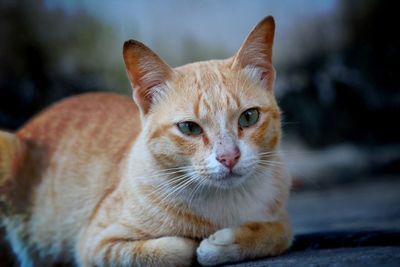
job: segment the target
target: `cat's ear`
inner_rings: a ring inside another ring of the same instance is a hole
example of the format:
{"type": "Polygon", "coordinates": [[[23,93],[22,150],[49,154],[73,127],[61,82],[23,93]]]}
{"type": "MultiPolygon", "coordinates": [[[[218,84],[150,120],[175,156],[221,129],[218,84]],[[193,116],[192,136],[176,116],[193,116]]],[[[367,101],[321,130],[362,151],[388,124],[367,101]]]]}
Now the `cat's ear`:
{"type": "Polygon", "coordinates": [[[260,81],[270,90],[272,89],[275,78],[275,71],[272,62],[272,51],[275,28],[275,23],[273,17],[269,16],[258,23],[248,36],[236,54],[233,59],[232,67],[238,69],[242,69],[247,72],[251,76],[260,81]]]}
{"type": "Polygon", "coordinates": [[[140,42],[135,40],[129,40],[124,43],[123,50],[123,56],[127,73],[133,89],[133,98],[143,114],[146,115],[158,97],[164,93],[167,88],[165,82],[171,78],[173,74],[173,70],[159,57],[150,49],[140,42]]]}

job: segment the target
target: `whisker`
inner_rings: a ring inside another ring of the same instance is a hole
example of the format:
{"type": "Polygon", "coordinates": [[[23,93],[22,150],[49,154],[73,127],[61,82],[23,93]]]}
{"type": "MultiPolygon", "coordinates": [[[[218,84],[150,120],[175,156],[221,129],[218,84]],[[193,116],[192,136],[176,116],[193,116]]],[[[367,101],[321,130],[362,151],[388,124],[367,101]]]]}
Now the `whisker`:
{"type": "Polygon", "coordinates": [[[164,197],[160,200],[162,201],[166,201],[170,196],[179,194],[182,191],[187,187],[194,182],[194,179],[191,179],[190,176],[187,176],[189,179],[181,184],[173,188],[172,191],[168,192],[168,194],[161,196],[164,197]]]}
{"type": "Polygon", "coordinates": [[[196,182],[198,182],[191,195],[188,202],[188,205],[191,206],[197,194],[202,192],[202,191],[205,187],[207,183],[206,184],[205,179],[197,175],[195,175],[195,177],[198,181],[196,182]]]}
{"type": "Polygon", "coordinates": [[[260,160],[256,161],[256,163],[261,164],[271,164],[269,165],[273,166],[273,164],[280,165],[286,165],[286,163],[284,162],[277,161],[263,160],[260,160]]]}
{"type": "Polygon", "coordinates": [[[187,179],[187,174],[183,174],[183,175],[178,176],[171,179],[169,179],[161,183],[154,188],[157,190],[161,189],[162,190],[168,187],[168,186],[172,186],[172,187],[177,184],[180,184],[178,183],[187,179]]]}
{"type": "Polygon", "coordinates": [[[190,167],[186,166],[185,167],[173,168],[168,169],[164,170],[161,170],[156,172],[155,171],[153,175],[148,176],[148,178],[152,178],[175,174],[178,173],[190,170],[190,167]]]}

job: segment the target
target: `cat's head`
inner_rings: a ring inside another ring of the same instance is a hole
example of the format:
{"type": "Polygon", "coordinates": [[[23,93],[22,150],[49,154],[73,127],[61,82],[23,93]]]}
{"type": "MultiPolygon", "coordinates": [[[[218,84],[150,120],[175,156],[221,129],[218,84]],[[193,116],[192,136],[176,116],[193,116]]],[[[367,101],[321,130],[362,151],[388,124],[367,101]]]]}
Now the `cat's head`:
{"type": "Polygon", "coordinates": [[[198,62],[172,69],[153,52],[141,43],[132,39],[124,44],[124,58],[128,75],[133,88],[133,97],[141,112],[142,125],[146,136],[147,146],[153,159],[160,168],[183,173],[183,178],[221,188],[237,186],[247,179],[268,168],[268,159],[276,150],[280,140],[280,112],[273,94],[275,71],[272,65],[272,49],[275,25],[272,17],[266,17],[254,28],[236,54],[229,59],[198,62]]]}

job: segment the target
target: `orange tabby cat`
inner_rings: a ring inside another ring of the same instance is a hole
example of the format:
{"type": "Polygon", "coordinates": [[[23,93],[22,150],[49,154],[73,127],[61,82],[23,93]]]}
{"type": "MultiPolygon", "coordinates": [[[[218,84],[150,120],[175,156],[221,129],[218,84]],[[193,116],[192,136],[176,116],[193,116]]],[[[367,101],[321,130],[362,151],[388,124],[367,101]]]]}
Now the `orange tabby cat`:
{"type": "Polygon", "coordinates": [[[280,112],[273,94],[275,73],[271,60],[275,24],[272,17],[267,17],[256,26],[239,50],[232,58],[194,63],[172,69],[154,53],[140,42],[131,40],[124,43],[123,54],[137,107],[126,97],[108,93],[93,93],[69,98],[54,105],[35,117],[15,134],[0,132],[0,196],[2,224],[6,229],[7,237],[22,266],[49,266],[59,262],[75,264],[79,266],[190,266],[197,259],[200,264],[211,265],[280,254],[291,245],[292,236],[285,209],[290,183],[290,178],[278,152],[281,134],[280,123],[280,112]]]}

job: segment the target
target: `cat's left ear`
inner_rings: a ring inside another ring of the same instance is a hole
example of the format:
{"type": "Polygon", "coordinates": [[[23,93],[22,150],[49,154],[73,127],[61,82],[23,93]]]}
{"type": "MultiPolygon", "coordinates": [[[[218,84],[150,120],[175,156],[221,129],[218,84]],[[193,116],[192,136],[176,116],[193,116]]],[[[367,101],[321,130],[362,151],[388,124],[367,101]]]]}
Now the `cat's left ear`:
{"type": "Polygon", "coordinates": [[[166,81],[172,78],[173,72],[172,68],[168,66],[165,62],[150,49],[140,42],[135,40],[129,40],[124,43],[123,50],[123,56],[128,76],[132,86],[133,92],[133,97],[143,115],[146,115],[159,96],[163,94],[167,89],[166,81]]]}
{"type": "Polygon", "coordinates": [[[268,16],[258,23],[248,36],[236,54],[233,59],[232,67],[236,69],[242,69],[254,78],[261,82],[268,90],[272,90],[275,77],[275,70],[272,64],[272,51],[275,28],[275,23],[272,16],[268,16]]]}

